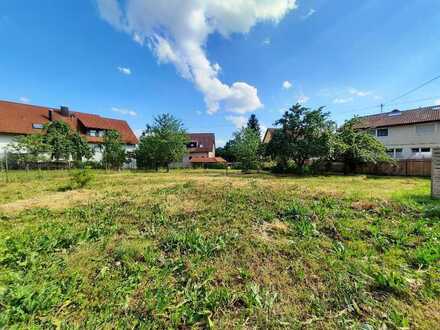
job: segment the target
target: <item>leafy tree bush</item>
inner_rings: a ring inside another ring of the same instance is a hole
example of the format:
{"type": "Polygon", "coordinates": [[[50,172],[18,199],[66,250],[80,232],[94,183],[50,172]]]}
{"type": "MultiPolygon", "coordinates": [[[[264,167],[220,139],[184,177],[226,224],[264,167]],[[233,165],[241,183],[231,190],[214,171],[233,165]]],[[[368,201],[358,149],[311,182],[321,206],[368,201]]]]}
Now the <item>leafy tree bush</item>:
{"type": "Polygon", "coordinates": [[[334,128],[334,123],[328,120],[329,113],[323,113],[323,107],[313,110],[302,105],[296,104],[286,111],[281,119],[275,122],[275,126],[280,124],[281,128],[276,130],[271,140],[266,147],[266,154],[270,156],[278,162],[278,167],[282,169],[287,169],[289,159],[294,161],[300,173],[304,172],[304,167],[306,160],[313,158],[323,158],[328,157],[331,152],[331,145],[334,128]]]}
{"type": "Polygon", "coordinates": [[[222,147],[216,148],[216,156],[221,157],[227,161],[230,162],[236,162],[237,160],[235,155],[233,151],[234,140],[231,140],[227,142],[224,147],[222,147]]]}
{"type": "Polygon", "coordinates": [[[49,145],[51,153],[51,158],[57,161],[64,160],[69,160],[71,153],[71,146],[72,146],[70,138],[71,134],[71,130],[69,126],[65,122],[61,121],[52,121],[45,125],[44,129],[45,133],[44,137],[45,143],[49,145]]]}
{"type": "Polygon", "coordinates": [[[87,142],[83,137],[81,137],[79,133],[75,132],[70,135],[70,152],[72,159],[79,163],[83,161],[83,159],[90,160],[93,156],[93,152],[90,146],[87,142]]]}
{"type": "Polygon", "coordinates": [[[105,133],[104,137],[103,146],[103,153],[102,160],[103,166],[107,169],[111,168],[112,169],[120,169],[123,165],[126,159],[126,155],[123,144],[121,140],[119,132],[114,130],[110,130],[105,133]]]}
{"type": "Polygon", "coordinates": [[[261,129],[259,123],[259,122],[255,114],[252,114],[249,119],[247,123],[247,128],[254,130],[258,135],[259,136],[261,136],[261,129]]]}
{"type": "Polygon", "coordinates": [[[78,188],[82,188],[86,186],[93,178],[93,175],[89,167],[85,167],[84,169],[79,169],[75,170],[71,173],[70,184],[71,189],[78,188]]]}
{"type": "Polygon", "coordinates": [[[234,143],[232,149],[235,156],[238,162],[240,162],[242,171],[244,172],[248,172],[252,169],[259,169],[260,165],[260,137],[256,131],[250,128],[244,128],[234,134],[234,143]]]}
{"type": "Polygon", "coordinates": [[[21,136],[15,139],[13,143],[9,147],[11,153],[15,155],[18,163],[26,164],[25,165],[28,169],[29,163],[42,161],[46,160],[46,155],[51,151],[51,146],[47,144],[43,135],[39,134],[29,135],[21,136]]]}
{"type": "Polygon", "coordinates": [[[152,126],[148,125],[146,129],[142,134],[138,148],[136,152],[136,157],[138,168],[155,168],[157,171],[160,166],[166,167],[168,172],[170,163],[181,161],[187,152],[186,144],[188,143],[188,137],[181,121],[169,114],[163,114],[153,119],[155,120],[152,126]]]}
{"type": "Polygon", "coordinates": [[[363,130],[356,129],[356,125],[360,119],[354,117],[353,119],[346,121],[343,126],[339,129],[334,137],[333,146],[334,152],[333,159],[344,162],[344,173],[354,172],[357,164],[364,163],[391,162],[391,158],[387,155],[385,146],[374,136],[363,130]]]}

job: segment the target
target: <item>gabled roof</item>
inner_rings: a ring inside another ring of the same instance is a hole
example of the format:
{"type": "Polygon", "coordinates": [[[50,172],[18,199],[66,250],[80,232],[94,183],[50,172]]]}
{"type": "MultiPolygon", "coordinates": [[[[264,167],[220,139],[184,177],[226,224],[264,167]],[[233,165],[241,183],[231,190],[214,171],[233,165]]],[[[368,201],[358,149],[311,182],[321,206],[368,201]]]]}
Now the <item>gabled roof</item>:
{"type": "MultiPolygon", "coordinates": [[[[32,134],[41,133],[41,129],[34,129],[32,124],[45,124],[49,122],[49,111],[52,111],[52,120],[56,121],[60,120],[66,122],[71,128],[74,131],[80,132],[81,126],[93,129],[112,129],[116,130],[120,133],[123,142],[129,144],[137,144],[138,140],[126,121],[107,118],[102,117],[98,115],[70,111],[69,116],[63,116],[59,109],[45,107],[18,103],[6,101],[0,101],[0,133],[19,134],[32,134]]],[[[83,136],[90,142],[102,142],[102,138],[98,137],[83,136]]]]}
{"type": "Polygon", "coordinates": [[[215,134],[213,133],[189,133],[188,135],[188,139],[192,142],[197,142],[197,147],[195,148],[189,148],[189,152],[191,153],[204,152],[211,152],[215,146],[215,134]]]}
{"type": "Polygon", "coordinates": [[[360,122],[354,126],[361,129],[383,127],[393,126],[414,124],[419,123],[423,123],[436,121],[440,121],[440,106],[431,106],[427,107],[402,111],[396,109],[390,112],[384,113],[361,117],[359,118],[360,122]]]}
{"type": "Polygon", "coordinates": [[[265,133],[262,141],[264,142],[262,143],[268,143],[272,138],[274,134],[277,129],[278,128],[268,128],[265,133]]]}

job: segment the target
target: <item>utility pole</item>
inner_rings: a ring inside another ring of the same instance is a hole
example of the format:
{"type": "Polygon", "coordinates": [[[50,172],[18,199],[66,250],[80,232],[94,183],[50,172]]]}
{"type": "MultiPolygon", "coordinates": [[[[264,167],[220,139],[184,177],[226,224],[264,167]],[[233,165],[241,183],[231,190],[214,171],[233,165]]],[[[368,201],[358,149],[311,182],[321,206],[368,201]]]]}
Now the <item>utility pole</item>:
{"type": "Polygon", "coordinates": [[[381,114],[383,111],[383,109],[384,105],[382,104],[380,105],[381,109],[381,114]]]}

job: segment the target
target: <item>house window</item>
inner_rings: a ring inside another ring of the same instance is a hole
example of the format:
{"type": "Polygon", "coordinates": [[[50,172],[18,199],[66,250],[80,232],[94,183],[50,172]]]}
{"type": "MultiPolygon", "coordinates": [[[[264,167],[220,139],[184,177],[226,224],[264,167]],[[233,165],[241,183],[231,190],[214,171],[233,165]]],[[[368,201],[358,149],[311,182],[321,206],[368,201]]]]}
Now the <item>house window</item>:
{"type": "Polygon", "coordinates": [[[402,158],[403,153],[403,149],[401,148],[396,148],[395,151],[395,158],[402,158]]]}
{"type": "Polygon", "coordinates": [[[386,151],[388,155],[389,156],[393,158],[394,156],[394,149],[387,149],[386,151]]]}
{"type": "Polygon", "coordinates": [[[88,133],[88,135],[94,137],[98,136],[98,132],[95,130],[89,130],[88,133]]]}
{"type": "Polygon", "coordinates": [[[416,125],[416,134],[419,136],[426,136],[431,135],[434,133],[435,129],[435,125],[434,123],[430,123],[428,124],[424,124],[416,125]]]}
{"type": "Polygon", "coordinates": [[[384,137],[388,136],[388,128],[380,128],[382,129],[377,129],[377,136],[380,137],[384,137]]]}
{"type": "Polygon", "coordinates": [[[33,129],[43,129],[43,124],[37,123],[33,123],[32,126],[33,129]]]}
{"type": "Polygon", "coordinates": [[[421,148],[421,150],[422,154],[423,152],[428,153],[432,150],[429,148],[421,148]]]}
{"type": "Polygon", "coordinates": [[[196,141],[192,141],[187,144],[187,148],[197,148],[197,143],[196,141]]]}
{"type": "Polygon", "coordinates": [[[420,152],[420,148],[413,148],[411,149],[412,153],[419,153],[420,152]]]}

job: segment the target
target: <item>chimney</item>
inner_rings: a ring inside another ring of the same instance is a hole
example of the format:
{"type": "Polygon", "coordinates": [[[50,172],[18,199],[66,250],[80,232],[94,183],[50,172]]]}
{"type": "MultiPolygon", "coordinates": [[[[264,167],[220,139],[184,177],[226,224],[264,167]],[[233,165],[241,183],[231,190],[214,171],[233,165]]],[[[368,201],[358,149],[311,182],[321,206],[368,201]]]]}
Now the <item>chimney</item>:
{"type": "Polygon", "coordinates": [[[48,112],[48,117],[49,121],[52,121],[53,119],[53,113],[52,109],[49,109],[48,112]]]}
{"type": "Polygon", "coordinates": [[[66,106],[60,106],[60,111],[62,116],[67,117],[69,117],[69,108],[66,106]]]}

